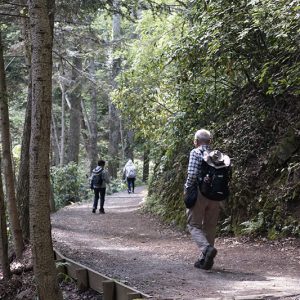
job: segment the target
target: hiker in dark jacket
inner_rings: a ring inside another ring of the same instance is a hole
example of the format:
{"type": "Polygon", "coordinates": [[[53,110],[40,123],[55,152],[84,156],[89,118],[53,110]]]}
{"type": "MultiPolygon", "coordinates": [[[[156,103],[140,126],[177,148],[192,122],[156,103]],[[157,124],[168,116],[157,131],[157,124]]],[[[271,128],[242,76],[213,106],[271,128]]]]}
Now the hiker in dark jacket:
{"type": "Polygon", "coordinates": [[[94,170],[93,168],[91,179],[91,187],[94,191],[94,200],[92,212],[95,213],[97,209],[99,197],[99,193],[100,195],[100,206],[99,213],[103,214],[105,213],[104,208],[105,197],[106,189],[106,184],[110,183],[109,175],[107,171],[104,168],[105,164],[105,160],[100,160],[98,161],[98,165],[94,170]]]}

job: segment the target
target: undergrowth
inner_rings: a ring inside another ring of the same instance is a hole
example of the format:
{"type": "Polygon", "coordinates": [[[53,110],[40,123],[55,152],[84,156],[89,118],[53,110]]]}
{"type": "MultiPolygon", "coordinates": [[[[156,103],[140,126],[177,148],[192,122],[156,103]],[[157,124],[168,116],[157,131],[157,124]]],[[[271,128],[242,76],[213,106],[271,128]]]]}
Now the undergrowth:
{"type": "MultiPolygon", "coordinates": [[[[233,174],[231,182],[231,194],[229,200],[224,203],[219,224],[219,234],[263,236],[273,239],[289,236],[300,237],[300,226],[299,222],[300,210],[300,128],[299,115],[300,109],[295,98],[289,101],[285,99],[272,99],[268,101],[252,94],[248,94],[237,107],[233,108],[226,118],[208,127],[213,133],[213,147],[225,152],[231,157],[233,170],[233,174]]],[[[150,186],[146,209],[158,215],[168,223],[174,223],[182,228],[186,225],[185,208],[183,202],[183,187],[186,176],[189,152],[192,148],[189,141],[185,138],[180,141],[177,148],[169,156],[163,155],[157,164],[150,186]]]]}

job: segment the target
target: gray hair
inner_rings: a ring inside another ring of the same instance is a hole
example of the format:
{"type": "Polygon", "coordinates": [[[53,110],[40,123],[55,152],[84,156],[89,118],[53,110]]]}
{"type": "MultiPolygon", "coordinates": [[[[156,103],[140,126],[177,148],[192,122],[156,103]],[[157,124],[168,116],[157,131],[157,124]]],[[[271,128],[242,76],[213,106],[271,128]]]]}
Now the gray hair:
{"type": "Polygon", "coordinates": [[[195,140],[206,142],[210,141],[212,136],[210,132],[211,131],[209,131],[205,129],[202,129],[198,130],[195,134],[195,140]]]}

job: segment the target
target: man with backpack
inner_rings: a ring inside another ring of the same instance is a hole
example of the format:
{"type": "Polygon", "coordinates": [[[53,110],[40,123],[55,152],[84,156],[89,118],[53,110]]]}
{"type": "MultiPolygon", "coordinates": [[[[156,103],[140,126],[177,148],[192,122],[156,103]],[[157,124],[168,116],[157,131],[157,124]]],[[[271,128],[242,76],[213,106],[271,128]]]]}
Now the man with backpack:
{"type": "Polygon", "coordinates": [[[105,160],[100,160],[98,161],[98,165],[94,170],[93,168],[91,179],[91,186],[90,186],[94,191],[94,200],[92,212],[95,213],[97,209],[99,198],[99,194],[100,196],[100,206],[99,213],[101,214],[105,214],[104,207],[106,188],[106,184],[110,183],[110,181],[108,173],[104,168],[105,164],[105,160]]]}
{"type": "Polygon", "coordinates": [[[195,148],[190,153],[188,168],[188,174],[185,186],[185,194],[188,194],[190,190],[196,190],[196,195],[194,203],[189,204],[187,212],[188,220],[188,228],[200,251],[200,256],[194,265],[197,268],[208,270],[212,268],[217,251],[214,245],[216,230],[220,207],[220,201],[225,200],[228,196],[229,169],[230,161],[229,157],[217,150],[211,151],[210,146],[211,138],[211,134],[208,130],[200,129],[195,133],[194,144],[195,148]]]}
{"type": "Polygon", "coordinates": [[[135,165],[134,165],[132,160],[130,159],[129,159],[125,166],[123,170],[123,179],[125,179],[127,180],[128,190],[129,195],[131,192],[134,193],[135,184],[136,174],[136,170],[135,165]]]}

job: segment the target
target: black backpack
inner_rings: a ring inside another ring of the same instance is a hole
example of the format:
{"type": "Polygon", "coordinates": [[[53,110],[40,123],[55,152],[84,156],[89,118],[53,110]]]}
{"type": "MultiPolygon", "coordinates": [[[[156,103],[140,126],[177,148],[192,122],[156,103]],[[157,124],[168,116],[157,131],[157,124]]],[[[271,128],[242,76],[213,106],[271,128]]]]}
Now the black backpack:
{"type": "Polygon", "coordinates": [[[201,172],[199,180],[199,188],[202,194],[207,198],[211,200],[220,201],[227,199],[229,195],[230,168],[230,166],[225,166],[218,168],[216,168],[208,164],[206,161],[202,160],[201,167],[201,172]]]}
{"type": "Polygon", "coordinates": [[[95,187],[99,187],[97,188],[101,187],[102,183],[103,183],[103,179],[102,174],[103,169],[101,169],[98,173],[94,174],[93,173],[92,182],[92,186],[95,187]]]}

